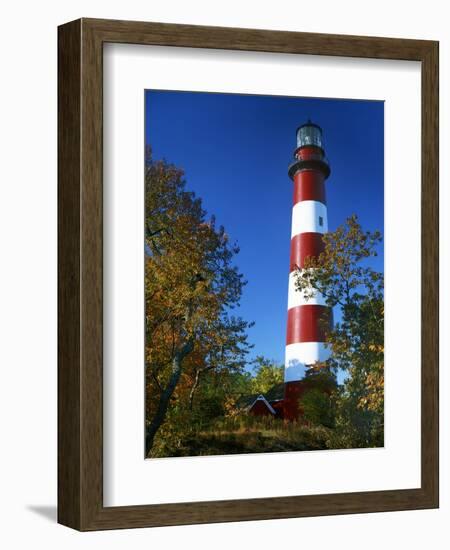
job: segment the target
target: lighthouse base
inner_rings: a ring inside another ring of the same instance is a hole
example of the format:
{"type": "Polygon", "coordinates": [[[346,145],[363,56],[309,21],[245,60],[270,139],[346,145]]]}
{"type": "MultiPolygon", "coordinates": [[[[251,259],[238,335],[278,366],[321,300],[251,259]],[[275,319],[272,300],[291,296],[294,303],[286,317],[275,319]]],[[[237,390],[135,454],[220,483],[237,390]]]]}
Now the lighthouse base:
{"type": "Polygon", "coordinates": [[[300,408],[299,401],[301,397],[305,392],[309,385],[303,380],[298,381],[293,381],[285,383],[285,392],[283,402],[283,418],[287,420],[296,420],[300,417],[302,412],[300,408]]]}
{"type": "Polygon", "coordinates": [[[336,389],[337,385],[335,376],[328,369],[322,369],[318,371],[311,370],[300,380],[287,381],[274,387],[265,394],[253,397],[247,408],[247,412],[255,416],[271,416],[280,419],[291,421],[295,421],[300,420],[303,416],[304,412],[301,405],[301,400],[304,394],[311,390],[318,390],[329,395],[336,389]]]}
{"type": "Polygon", "coordinates": [[[280,388],[282,391],[282,397],[275,400],[268,400],[265,396],[261,395],[256,398],[248,410],[251,415],[258,416],[272,416],[281,419],[293,421],[299,419],[302,415],[302,413],[299,401],[301,397],[310,387],[308,381],[303,380],[284,383],[284,388],[280,388]]]}

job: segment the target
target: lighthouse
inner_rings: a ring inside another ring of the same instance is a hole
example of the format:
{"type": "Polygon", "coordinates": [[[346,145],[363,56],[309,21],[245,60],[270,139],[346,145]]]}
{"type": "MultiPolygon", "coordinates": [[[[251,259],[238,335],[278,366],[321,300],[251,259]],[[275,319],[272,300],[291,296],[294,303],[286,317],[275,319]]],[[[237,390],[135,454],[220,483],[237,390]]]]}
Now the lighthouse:
{"type": "MultiPolygon", "coordinates": [[[[297,420],[301,414],[299,400],[303,393],[314,387],[313,377],[307,377],[309,369],[317,363],[322,363],[331,357],[330,349],[326,345],[326,329],[332,325],[332,309],[327,305],[323,295],[310,289],[306,294],[296,288],[296,272],[305,268],[305,262],[308,257],[317,259],[324,250],[323,236],[328,229],[325,183],[330,174],[330,168],[324,151],[322,129],[318,125],[309,121],[297,129],[293,162],[289,166],[288,173],[293,182],[293,204],[291,229],[287,319],[284,377],[284,382],[272,388],[266,395],[252,396],[246,410],[251,414],[258,416],[264,415],[289,420],[297,420]]],[[[331,377],[328,384],[322,387],[322,391],[329,392],[334,383],[331,377]]]]}
{"type": "Polygon", "coordinates": [[[317,258],[324,249],[323,235],[328,229],[325,183],[330,174],[330,168],[324,152],[322,129],[318,125],[308,121],[296,130],[296,147],[293,161],[289,167],[288,173],[293,182],[293,201],[291,233],[288,295],[288,306],[285,357],[284,382],[283,417],[287,419],[296,419],[299,415],[298,401],[305,387],[304,379],[308,369],[316,363],[326,361],[330,356],[330,351],[325,344],[325,327],[332,323],[332,310],[326,304],[323,296],[316,291],[309,297],[295,287],[295,272],[304,268],[306,257],[317,258]]]}

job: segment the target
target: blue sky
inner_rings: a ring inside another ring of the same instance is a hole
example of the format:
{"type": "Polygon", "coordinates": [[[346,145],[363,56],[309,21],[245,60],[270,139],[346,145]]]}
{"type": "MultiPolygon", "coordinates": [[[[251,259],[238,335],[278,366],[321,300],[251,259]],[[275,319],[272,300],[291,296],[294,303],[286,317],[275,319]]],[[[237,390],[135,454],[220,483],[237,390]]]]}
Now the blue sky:
{"type": "MultiPolygon", "coordinates": [[[[163,158],[184,170],[188,188],[202,198],[204,208],[224,226],[231,239],[239,244],[241,250],[234,260],[249,283],[244,288],[239,314],[256,325],[249,331],[249,340],[255,345],[253,355],[261,355],[284,362],[292,198],[292,182],[286,173],[296,145],[295,129],[309,118],[322,127],[325,150],[331,166],[331,174],[326,184],[329,229],[333,230],[351,214],[356,212],[364,229],[384,231],[384,102],[362,100],[346,100],[163,91],[147,90],[145,96],[146,108],[145,141],[152,146],[155,160],[163,158]]],[[[371,262],[374,268],[383,272],[383,250],[381,245],[378,257],[371,262]]]]}

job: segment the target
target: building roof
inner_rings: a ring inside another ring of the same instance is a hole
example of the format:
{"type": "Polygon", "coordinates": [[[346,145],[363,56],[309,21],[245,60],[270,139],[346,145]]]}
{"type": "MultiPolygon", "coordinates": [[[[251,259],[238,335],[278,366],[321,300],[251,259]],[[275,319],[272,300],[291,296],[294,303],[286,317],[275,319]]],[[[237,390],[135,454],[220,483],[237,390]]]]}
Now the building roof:
{"type": "MultiPolygon", "coordinates": [[[[263,396],[269,404],[274,401],[282,400],[284,396],[284,382],[277,384],[264,394],[263,396]]],[[[236,404],[237,408],[245,410],[249,410],[254,403],[261,394],[249,394],[251,395],[246,395],[239,398],[236,404]]]]}
{"type": "Polygon", "coordinates": [[[315,123],[313,123],[309,118],[308,121],[298,126],[296,132],[302,128],[307,126],[311,126],[317,128],[322,132],[322,127],[315,123]]]}
{"type": "Polygon", "coordinates": [[[276,414],[276,412],[275,410],[267,400],[264,396],[265,395],[260,394],[254,401],[251,405],[250,404],[249,410],[251,410],[255,404],[259,402],[263,402],[272,414],[276,414]]]}

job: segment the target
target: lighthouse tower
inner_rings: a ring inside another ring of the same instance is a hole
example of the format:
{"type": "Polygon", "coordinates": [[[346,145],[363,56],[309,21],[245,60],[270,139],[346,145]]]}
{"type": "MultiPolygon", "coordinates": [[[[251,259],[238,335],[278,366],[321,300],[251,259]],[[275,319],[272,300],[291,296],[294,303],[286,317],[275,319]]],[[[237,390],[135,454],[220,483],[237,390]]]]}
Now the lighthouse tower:
{"type": "Polygon", "coordinates": [[[322,130],[319,126],[309,121],[297,129],[297,147],[294,152],[294,161],[289,167],[288,173],[293,182],[293,202],[288,299],[287,331],[285,357],[285,391],[283,403],[283,417],[289,419],[295,419],[299,416],[298,401],[304,389],[304,377],[309,368],[317,362],[327,360],[331,354],[325,344],[324,326],[332,321],[332,311],[325,303],[323,296],[317,292],[308,299],[303,292],[295,289],[295,270],[304,268],[306,257],[317,257],[324,249],[322,236],[327,230],[327,210],[325,194],[325,182],[330,173],[330,168],[325,156],[322,137],[322,130]]]}

